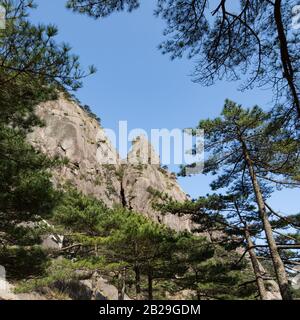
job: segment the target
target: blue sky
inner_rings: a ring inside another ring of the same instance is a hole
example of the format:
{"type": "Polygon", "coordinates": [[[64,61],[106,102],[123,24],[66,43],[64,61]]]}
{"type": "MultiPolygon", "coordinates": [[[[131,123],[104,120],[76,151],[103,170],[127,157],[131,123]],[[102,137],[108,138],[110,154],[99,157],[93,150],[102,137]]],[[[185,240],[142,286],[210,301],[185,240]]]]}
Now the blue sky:
{"type": "MultiPolygon", "coordinates": [[[[164,25],[162,21],[153,16],[153,5],[156,1],[144,1],[140,9],[130,14],[124,13],[118,13],[100,21],[84,16],[72,13],[64,8],[65,0],[36,0],[39,6],[37,10],[33,10],[31,14],[31,20],[36,23],[52,23],[59,27],[58,41],[62,41],[71,45],[74,52],[80,56],[80,60],[84,68],[93,63],[98,69],[97,74],[85,79],[83,88],[75,94],[83,103],[89,105],[96,114],[101,117],[103,127],[117,130],[119,121],[127,120],[129,129],[142,128],[148,132],[152,129],[161,128],[183,128],[196,126],[200,119],[218,116],[223,106],[225,98],[229,98],[248,107],[257,104],[268,109],[271,105],[271,93],[266,90],[254,90],[243,92],[238,91],[238,83],[221,81],[210,87],[203,87],[192,82],[190,75],[193,69],[194,62],[186,59],[171,61],[168,56],[163,56],[157,48],[163,38],[162,33],[164,25]]],[[[279,211],[294,213],[300,208],[296,201],[299,190],[285,190],[275,193],[271,200],[271,204],[279,211]]],[[[184,190],[194,197],[208,193],[210,178],[203,175],[199,175],[191,178],[180,178],[179,182],[184,190]]],[[[172,166],[172,170],[177,169],[172,166]]]]}

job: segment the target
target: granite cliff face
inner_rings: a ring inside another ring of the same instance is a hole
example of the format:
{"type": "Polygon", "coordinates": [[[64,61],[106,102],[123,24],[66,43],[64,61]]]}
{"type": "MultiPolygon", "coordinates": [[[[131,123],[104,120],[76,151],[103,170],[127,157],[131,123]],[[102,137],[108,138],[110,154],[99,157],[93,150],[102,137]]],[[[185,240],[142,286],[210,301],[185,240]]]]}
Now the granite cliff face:
{"type": "Polygon", "coordinates": [[[153,209],[153,203],[167,197],[179,201],[184,201],[187,197],[178,184],[174,175],[161,168],[158,157],[147,140],[142,137],[137,138],[134,142],[131,150],[128,155],[128,161],[121,161],[117,152],[109,141],[97,120],[92,117],[75,102],[61,94],[59,100],[43,103],[37,107],[37,114],[45,122],[45,126],[37,129],[29,137],[29,141],[43,152],[51,156],[59,156],[66,159],[68,163],[54,171],[54,179],[56,184],[61,184],[69,182],[85,194],[91,195],[102,201],[110,207],[116,204],[122,205],[130,209],[141,213],[158,222],[164,223],[175,230],[190,230],[190,222],[187,218],[170,215],[161,215],[153,209]]]}
{"type": "Polygon", "coordinates": [[[122,182],[125,201],[128,207],[143,213],[153,220],[166,225],[176,230],[190,230],[191,228],[190,219],[183,217],[178,217],[170,214],[162,215],[159,214],[153,210],[153,203],[164,201],[164,199],[172,199],[179,202],[187,201],[187,196],[180,187],[177,182],[175,175],[162,168],[159,163],[159,158],[156,154],[153,148],[143,136],[136,139],[133,143],[132,148],[129,153],[127,159],[127,164],[123,165],[124,171],[122,182]],[[144,158],[148,156],[148,160],[144,158]]]}
{"type": "Polygon", "coordinates": [[[117,173],[118,165],[113,167],[105,164],[105,159],[114,158],[117,164],[119,163],[117,152],[114,149],[106,137],[104,131],[95,119],[91,118],[87,113],[74,102],[62,96],[56,101],[49,101],[37,107],[37,114],[45,123],[44,127],[38,128],[28,137],[32,144],[43,152],[51,156],[58,156],[65,159],[69,162],[54,173],[55,182],[61,184],[69,182],[76,186],[81,191],[86,194],[92,195],[101,200],[109,206],[111,206],[115,203],[120,203],[120,185],[117,173]]]}

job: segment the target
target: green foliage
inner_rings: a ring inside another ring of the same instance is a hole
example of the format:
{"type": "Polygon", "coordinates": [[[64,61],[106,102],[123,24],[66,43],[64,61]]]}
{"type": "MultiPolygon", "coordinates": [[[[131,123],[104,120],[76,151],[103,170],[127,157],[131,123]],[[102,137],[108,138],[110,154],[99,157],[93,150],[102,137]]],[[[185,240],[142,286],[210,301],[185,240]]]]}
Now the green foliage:
{"type": "Polygon", "coordinates": [[[63,225],[66,229],[70,229],[69,231],[75,230],[79,233],[83,233],[87,235],[93,235],[98,233],[101,228],[101,224],[103,219],[103,216],[107,214],[107,208],[99,201],[90,197],[86,197],[71,187],[64,195],[62,199],[54,211],[53,222],[58,225],[63,225]]]}
{"type": "MultiPolygon", "coordinates": [[[[250,109],[244,109],[239,105],[227,99],[221,116],[213,120],[202,120],[197,128],[204,130],[206,135],[205,150],[208,155],[205,165],[204,173],[219,174],[218,178],[211,184],[213,190],[231,187],[232,193],[242,187],[244,194],[249,193],[249,187],[251,183],[247,169],[247,163],[245,155],[246,150],[248,154],[256,173],[262,184],[265,183],[265,198],[270,192],[269,186],[273,185],[282,186],[294,187],[299,185],[295,178],[299,175],[299,140],[293,138],[291,134],[284,129],[278,127],[271,130],[270,114],[266,113],[260,108],[256,106],[250,109]]],[[[181,175],[185,175],[185,168],[183,168],[181,175]]]]}
{"type": "Polygon", "coordinates": [[[72,259],[74,268],[80,268],[84,270],[97,271],[107,275],[115,285],[119,287],[120,275],[126,274],[126,291],[132,296],[141,296],[150,298],[166,298],[165,291],[168,286],[173,294],[184,289],[189,289],[199,293],[203,299],[206,295],[212,298],[228,298],[228,286],[236,286],[235,298],[241,293],[238,285],[244,276],[242,271],[244,267],[232,268],[233,255],[227,253],[219,247],[214,246],[203,238],[199,238],[187,233],[177,233],[164,226],[158,224],[139,214],[120,208],[108,209],[100,202],[92,198],[82,195],[73,189],[69,189],[62,198],[62,202],[56,207],[53,221],[65,235],[65,248],[63,253],[67,259],[72,259]],[[195,280],[194,274],[197,269],[200,277],[195,280]]]}
{"type": "MultiPolygon", "coordinates": [[[[288,187],[299,187],[298,179],[300,166],[299,159],[299,141],[292,132],[280,126],[275,126],[271,115],[257,106],[246,110],[232,101],[226,100],[221,116],[212,120],[201,120],[197,128],[204,130],[206,135],[205,150],[208,156],[205,164],[204,173],[211,174],[217,178],[211,183],[212,190],[221,190],[224,195],[213,195],[206,198],[201,198],[197,201],[181,205],[171,203],[163,208],[173,213],[186,213],[191,215],[194,221],[200,225],[200,230],[217,230],[228,235],[227,247],[245,246],[245,251],[254,246],[252,238],[267,239],[268,244],[260,253],[267,259],[272,259],[278,282],[285,300],[291,297],[285,290],[288,281],[284,269],[284,262],[292,262],[292,252],[278,250],[272,231],[281,233],[277,230],[298,226],[294,222],[298,216],[284,218],[279,216],[268,206],[267,201],[275,187],[279,188],[288,187]],[[279,264],[281,270],[276,269],[279,264]]],[[[284,233],[279,243],[291,242],[290,236],[284,233]]],[[[252,264],[257,265],[257,258],[252,250],[251,260],[252,264]]],[[[183,166],[181,174],[186,176],[186,168],[183,166]]],[[[256,278],[260,271],[256,266],[256,278]]],[[[295,237],[291,244],[297,245],[295,237]]],[[[264,294],[262,289],[259,294],[264,294]]]]}
{"type": "MultiPolygon", "coordinates": [[[[49,159],[26,142],[26,136],[35,126],[43,124],[34,113],[37,103],[57,98],[58,92],[65,92],[69,89],[78,89],[81,85],[81,79],[87,75],[80,68],[77,56],[72,55],[67,44],[58,45],[54,40],[58,30],[53,26],[33,26],[27,19],[29,9],[35,7],[32,0],[13,1],[9,0],[4,2],[7,10],[7,28],[0,31],[0,102],[0,264],[7,268],[9,279],[36,278],[20,283],[19,292],[36,289],[73,279],[79,280],[78,271],[92,273],[101,271],[119,286],[121,280],[129,293],[134,297],[165,298],[165,289],[174,294],[188,288],[195,299],[233,299],[254,298],[255,290],[248,264],[234,263],[239,257],[235,250],[237,245],[244,245],[241,225],[251,224],[251,236],[259,235],[262,227],[258,220],[251,183],[243,151],[247,150],[262,188],[264,200],[270,195],[273,186],[298,186],[300,174],[299,167],[299,141],[290,129],[281,127],[286,119],[293,119],[298,107],[296,79],[285,67],[286,61],[278,55],[278,48],[282,46],[282,36],[273,32],[270,38],[275,44],[259,50],[259,65],[250,83],[257,81],[270,82],[270,74],[287,93],[288,107],[278,107],[271,115],[258,107],[247,109],[227,100],[220,118],[201,121],[198,128],[205,130],[207,137],[206,149],[210,155],[204,172],[219,176],[212,184],[213,189],[227,188],[228,196],[213,195],[183,204],[173,203],[166,195],[151,188],[147,190],[153,197],[168,203],[163,205],[156,204],[162,211],[181,215],[190,214],[203,231],[220,231],[234,239],[234,246],[222,241],[217,244],[188,233],[177,233],[138,214],[121,208],[108,209],[102,202],[69,188],[62,195],[53,188],[50,171],[60,162],[56,159],[49,159]],[[54,223],[61,234],[65,235],[64,248],[58,253],[65,258],[49,260],[47,253],[38,246],[45,231],[40,222],[45,218],[54,223]],[[271,61],[271,69],[263,69],[261,57],[265,63],[271,61]],[[242,210],[241,215],[232,204],[237,204],[242,210]],[[282,68],[286,72],[282,78],[282,68]]],[[[254,17],[269,13],[269,5],[254,3],[239,20],[231,16],[220,24],[218,13],[224,6],[219,6],[214,13],[218,16],[212,29],[205,18],[204,1],[169,1],[159,0],[157,14],[167,20],[167,33],[172,34],[171,39],[162,45],[162,49],[174,57],[180,57],[185,50],[190,50],[190,57],[200,53],[204,58],[199,64],[208,66],[196,70],[198,81],[208,84],[216,79],[228,76],[237,79],[236,68],[246,72],[258,53],[248,51],[262,35],[263,24],[254,17]],[[238,45],[240,50],[226,50],[229,35],[232,48],[238,45]],[[242,19],[259,28],[251,32],[242,19]],[[207,39],[205,47],[201,47],[203,39],[207,39]],[[224,22],[229,31],[224,33],[224,22]],[[197,28],[192,28],[196,20],[197,28]],[[194,10],[188,10],[194,4],[194,10]]],[[[139,0],[112,1],[69,0],[68,8],[97,17],[104,17],[116,11],[137,9],[139,0]]],[[[299,215],[271,221],[274,229],[287,229],[290,225],[299,225],[299,215]]],[[[292,233],[277,236],[277,240],[288,245],[299,241],[299,233],[292,233]]],[[[282,260],[297,261],[298,253],[286,250],[281,252],[282,260]]],[[[295,39],[287,41],[294,64],[298,55],[290,45],[295,39]]],[[[86,113],[100,123],[100,119],[86,106],[81,106],[86,113]]],[[[122,178],[123,172],[108,166],[107,171],[122,178]]],[[[115,192],[111,183],[108,188],[111,193],[115,192]]],[[[96,72],[92,66],[88,74],[96,72]]],[[[139,172],[144,168],[137,165],[139,172]]],[[[250,4],[243,1],[241,6],[250,4]]],[[[229,14],[223,11],[223,17],[229,14]]]]}
{"type": "Polygon", "coordinates": [[[84,13],[96,18],[100,18],[105,17],[109,15],[115,11],[122,11],[124,10],[131,11],[139,7],[139,0],[110,0],[105,3],[97,2],[92,2],[89,0],[68,0],[67,7],[75,11],[80,13],[84,13]]]}
{"type": "Polygon", "coordinates": [[[43,229],[40,225],[42,219],[49,218],[59,198],[59,193],[54,190],[51,180],[50,170],[60,163],[57,159],[50,159],[27,143],[26,135],[35,127],[43,124],[35,114],[35,108],[39,103],[57,98],[57,93],[65,88],[76,89],[81,86],[81,78],[88,75],[81,71],[78,61],[78,57],[70,54],[70,48],[66,45],[59,45],[54,40],[58,30],[52,25],[45,25],[34,26],[27,19],[30,9],[35,6],[32,0],[13,1],[9,0],[3,2],[7,13],[5,29],[0,31],[0,99],[1,103],[0,124],[0,264],[6,266],[9,277],[25,277],[32,274],[41,273],[47,264],[47,258],[40,248],[33,246],[40,243],[43,229]]]}
{"type": "Polygon", "coordinates": [[[80,107],[89,115],[87,116],[89,116],[93,119],[95,119],[99,124],[100,126],[101,124],[101,120],[96,114],[92,112],[91,108],[87,105],[84,105],[80,107]]]}
{"type": "Polygon", "coordinates": [[[35,150],[25,141],[25,137],[21,134],[8,127],[2,126],[0,137],[0,144],[1,148],[0,155],[0,220],[1,246],[18,245],[32,245],[38,238],[33,224],[49,217],[59,197],[59,193],[54,190],[50,179],[50,175],[48,169],[56,165],[56,161],[48,159],[47,157],[35,150]]]}
{"type": "Polygon", "coordinates": [[[295,288],[293,291],[292,289],[293,298],[296,299],[300,299],[300,289],[296,290],[295,288]]]}
{"type": "Polygon", "coordinates": [[[21,280],[32,277],[40,277],[45,274],[45,270],[49,267],[50,260],[46,253],[38,246],[25,247],[19,246],[21,247],[5,247],[0,250],[0,264],[6,267],[8,280],[21,280]]]}
{"type": "Polygon", "coordinates": [[[246,265],[235,266],[234,263],[238,258],[238,254],[233,251],[227,251],[220,246],[209,243],[204,239],[193,237],[180,239],[179,245],[180,251],[179,257],[180,261],[186,266],[186,273],[176,281],[182,288],[193,290],[195,298],[200,299],[233,299],[254,298],[254,294],[256,290],[254,286],[244,289],[241,284],[251,279],[251,270],[246,268],[246,265]]]}
{"type": "Polygon", "coordinates": [[[33,291],[38,291],[44,288],[54,288],[59,281],[60,283],[69,281],[72,279],[79,279],[79,275],[80,270],[88,269],[88,264],[83,262],[76,262],[68,260],[69,259],[60,258],[55,260],[49,261],[47,272],[42,278],[36,278],[23,281],[19,281],[16,289],[16,293],[25,293],[33,291]]]}
{"type": "Polygon", "coordinates": [[[147,192],[153,197],[153,200],[157,200],[155,201],[161,200],[165,201],[168,200],[169,197],[168,194],[167,194],[156,189],[150,186],[147,188],[147,192]]]}
{"type": "Polygon", "coordinates": [[[180,278],[179,284],[184,288],[188,288],[194,290],[197,294],[193,295],[199,299],[209,299],[213,298],[224,299],[251,299],[255,297],[256,288],[252,281],[254,277],[253,272],[248,263],[244,260],[237,264],[235,263],[240,260],[240,256],[236,250],[241,250],[244,245],[244,236],[243,229],[239,226],[240,222],[239,219],[232,221],[230,215],[230,210],[235,210],[228,205],[231,198],[218,195],[211,195],[192,201],[188,201],[181,203],[170,201],[166,204],[157,206],[157,209],[165,213],[170,213],[178,215],[188,215],[195,224],[193,232],[209,234],[212,242],[205,242],[202,238],[194,237],[183,239],[182,246],[182,253],[187,266],[187,271],[184,277],[180,278]],[[229,285],[233,288],[229,293],[227,289],[229,285]],[[246,286],[241,284],[249,282],[246,286]]]}

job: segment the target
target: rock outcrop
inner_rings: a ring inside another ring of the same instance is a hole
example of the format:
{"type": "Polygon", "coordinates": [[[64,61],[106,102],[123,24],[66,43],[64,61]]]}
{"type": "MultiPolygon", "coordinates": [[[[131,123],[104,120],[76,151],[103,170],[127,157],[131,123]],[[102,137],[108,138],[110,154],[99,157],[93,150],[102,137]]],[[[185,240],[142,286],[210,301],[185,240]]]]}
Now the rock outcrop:
{"type": "Polygon", "coordinates": [[[56,101],[49,101],[37,107],[37,114],[45,123],[44,127],[37,128],[29,137],[31,143],[45,153],[51,156],[58,156],[65,159],[69,162],[57,170],[54,175],[55,181],[61,184],[70,182],[85,194],[92,195],[100,199],[108,205],[120,202],[120,186],[119,179],[117,175],[117,166],[111,166],[107,164],[109,159],[113,158],[118,164],[118,155],[106,137],[104,131],[95,119],[92,118],[75,102],[62,96],[56,101]]]}
{"type": "MultiPolygon", "coordinates": [[[[62,282],[58,282],[50,287],[52,288],[47,287],[40,289],[40,292],[22,293],[15,293],[15,287],[7,281],[0,279],[0,300],[37,300],[51,300],[62,299],[62,297],[66,300],[118,300],[118,289],[114,286],[101,276],[93,275],[90,279],[84,280],[73,280],[62,282]],[[61,293],[60,297],[56,297],[57,289],[61,293]]],[[[124,300],[131,300],[125,293],[124,300]]]]}
{"type": "Polygon", "coordinates": [[[153,148],[143,136],[139,136],[133,143],[132,148],[127,157],[127,163],[123,167],[123,172],[122,185],[124,197],[124,201],[128,207],[133,209],[146,215],[157,222],[167,225],[176,231],[191,230],[191,224],[190,219],[186,217],[180,217],[169,214],[162,215],[156,212],[153,208],[153,204],[158,203],[166,199],[171,199],[180,202],[187,200],[187,196],[177,183],[176,176],[160,166],[160,161],[153,148]]]}
{"type": "Polygon", "coordinates": [[[84,110],[73,100],[61,94],[58,100],[44,103],[37,107],[37,115],[45,122],[45,126],[37,128],[34,132],[29,135],[29,141],[43,152],[51,156],[57,156],[66,159],[66,163],[54,172],[54,180],[56,184],[63,184],[69,182],[85,194],[94,196],[110,207],[115,204],[119,204],[145,215],[158,222],[164,223],[175,230],[190,229],[190,224],[187,218],[170,215],[163,216],[154,210],[152,205],[159,195],[179,201],[184,201],[186,196],[177,183],[175,176],[160,167],[159,158],[146,140],[141,137],[133,142],[132,150],[128,155],[128,161],[121,161],[117,152],[107,137],[104,130],[99,123],[84,110]]]}

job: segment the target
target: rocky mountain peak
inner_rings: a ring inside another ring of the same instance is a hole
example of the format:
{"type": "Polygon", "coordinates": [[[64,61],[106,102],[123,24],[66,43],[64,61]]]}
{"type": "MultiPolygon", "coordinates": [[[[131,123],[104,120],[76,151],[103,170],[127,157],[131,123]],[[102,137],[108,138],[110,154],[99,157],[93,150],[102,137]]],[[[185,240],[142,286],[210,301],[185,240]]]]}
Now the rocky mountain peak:
{"type": "Polygon", "coordinates": [[[140,135],[135,138],[132,142],[132,147],[128,154],[127,158],[127,162],[130,164],[145,164],[160,165],[160,158],[157,154],[153,147],[146,137],[144,135],[140,135]]]}
{"type": "Polygon", "coordinates": [[[176,177],[160,166],[160,160],[154,149],[144,136],[139,136],[133,141],[131,150],[128,154],[127,162],[120,161],[118,153],[112,145],[98,121],[89,114],[74,101],[65,95],[61,94],[58,100],[44,103],[37,107],[37,115],[45,121],[45,126],[36,128],[34,132],[29,135],[29,141],[43,152],[51,156],[58,155],[67,159],[67,163],[54,172],[54,183],[59,184],[70,183],[85,194],[93,196],[111,207],[116,204],[125,206],[129,209],[139,212],[158,222],[163,223],[176,230],[190,230],[190,222],[188,218],[169,215],[160,215],[153,207],[154,202],[166,197],[178,201],[183,201],[187,199],[186,195],[176,181],[176,177]]]}

